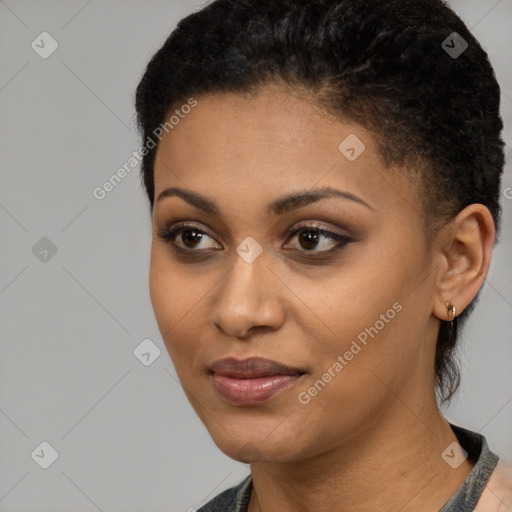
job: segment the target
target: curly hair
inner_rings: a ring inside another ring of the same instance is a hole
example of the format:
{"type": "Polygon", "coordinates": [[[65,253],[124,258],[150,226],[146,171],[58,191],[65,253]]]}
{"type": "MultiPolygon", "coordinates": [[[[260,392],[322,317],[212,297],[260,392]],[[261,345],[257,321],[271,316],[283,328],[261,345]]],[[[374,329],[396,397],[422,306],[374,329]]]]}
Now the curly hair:
{"type": "MultiPolygon", "coordinates": [[[[171,110],[191,97],[216,92],[248,93],[270,84],[281,83],[306,90],[311,101],[328,113],[358,123],[372,133],[385,166],[398,165],[414,175],[421,188],[427,238],[469,204],[481,203],[490,210],[498,233],[501,209],[499,199],[504,160],[500,106],[500,89],[486,53],[460,18],[441,0],[215,0],[180,21],[161,48],[151,59],[137,88],[135,100],[139,130],[145,140],[162,123],[171,110]],[[468,46],[460,55],[450,54],[446,47],[455,47],[454,37],[468,46]]],[[[449,400],[458,388],[460,376],[455,356],[458,329],[475,305],[476,298],[453,323],[441,321],[435,356],[435,380],[437,396],[443,402],[449,400]]],[[[141,166],[141,176],[152,210],[154,202],[154,163],[157,146],[145,153],[141,166]]]]}

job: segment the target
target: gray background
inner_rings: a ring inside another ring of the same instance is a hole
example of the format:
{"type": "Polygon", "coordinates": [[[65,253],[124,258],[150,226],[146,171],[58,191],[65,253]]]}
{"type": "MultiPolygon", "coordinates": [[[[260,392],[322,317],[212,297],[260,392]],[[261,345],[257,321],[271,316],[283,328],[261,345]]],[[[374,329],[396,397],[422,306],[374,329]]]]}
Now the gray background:
{"type": "MultiPolygon", "coordinates": [[[[150,244],[150,222],[147,202],[139,183],[137,167],[101,201],[91,195],[141,146],[134,125],[133,93],[148,59],[156,51],[181,17],[201,6],[199,1],[181,0],[96,0],[50,1],[0,0],[0,152],[1,156],[0,223],[2,238],[0,277],[1,351],[0,368],[0,511],[183,511],[199,506],[221,490],[237,483],[249,472],[246,465],[230,460],[217,449],[185,398],[157,329],[149,299],[147,280],[150,244]],[[42,59],[30,45],[44,30],[50,33],[60,46],[48,59],[42,59]],[[133,353],[143,339],[150,339],[162,354],[146,367],[133,353]],[[56,461],[46,470],[36,464],[50,453],[35,449],[45,440],[59,453],[56,461]],[[49,247],[43,237],[50,239],[58,251],[43,253],[49,247]]],[[[511,262],[512,187],[511,149],[512,139],[512,78],[510,67],[512,0],[453,0],[452,5],[488,51],[502,89],[502,105],[508,161],[504,180],[502,240],[495,250],[492,267],[460,352],[464,382],[455,400],[445,412],[449,420],[485,434],[493,450],[512,463],[512,343],[512,279],[511,262]]]]}

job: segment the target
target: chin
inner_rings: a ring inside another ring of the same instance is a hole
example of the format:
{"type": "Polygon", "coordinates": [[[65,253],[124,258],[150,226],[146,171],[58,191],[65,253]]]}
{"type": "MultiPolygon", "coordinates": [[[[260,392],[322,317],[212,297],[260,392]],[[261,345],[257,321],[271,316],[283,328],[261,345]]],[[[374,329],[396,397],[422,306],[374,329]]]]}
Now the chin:
{"type": "Polygon", "coordinates": [[[230,435],[221,427],[218,428],[223,432],[214,431],[210,431],[210,434],[217,447],[227,456],[235,460],[246,464],[250,464],[258,462],[290,462],[301,458],[298,453],[296,440],[287,435],[285,439],[275,436],[272,443],[270,437],[265,434],[258,436],[255,434],[251,435],[246,432],[245,436],[230,435]]]}

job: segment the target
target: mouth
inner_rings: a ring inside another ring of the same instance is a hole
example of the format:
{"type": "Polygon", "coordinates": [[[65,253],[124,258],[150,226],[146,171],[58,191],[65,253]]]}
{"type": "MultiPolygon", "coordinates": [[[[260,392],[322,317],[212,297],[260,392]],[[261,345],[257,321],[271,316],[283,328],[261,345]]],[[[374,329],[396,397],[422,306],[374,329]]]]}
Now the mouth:
{"type": "Polygon", "coordinates": [[[239,360],[232,358],[227,358],[215,362],[209,366],[210,373],[213,384],[218,393],[231,404],[240,405],[255,405],[261,402],[266,401],[294,385],[306,372],[302,369],[282,364],[271,360],[260,358],[251,358],[243,360],[239,360]]]}

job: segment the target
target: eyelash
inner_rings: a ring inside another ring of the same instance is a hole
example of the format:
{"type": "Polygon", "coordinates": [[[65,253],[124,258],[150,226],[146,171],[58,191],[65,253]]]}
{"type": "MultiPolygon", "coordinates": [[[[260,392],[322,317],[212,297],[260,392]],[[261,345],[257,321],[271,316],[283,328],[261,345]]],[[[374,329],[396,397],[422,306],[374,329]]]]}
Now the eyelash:
{"type": "MultiPolygon", "coordinates": [[[[313,232],[330,240],[338,242],[334,247],[328,250],[317,251],[315,250],[307,251],[309,250],[291,249],[296,252],[307,254],[318,254],[312,258],[318,258],[322,256],[330,255],[342,249],[346,244],[355,241],[347,236],[324,229],[317,225],[312,223],[299,225],[295,228],[288,230],[285,236],[287,240],[302,232],[313,232]]],[[[189,230],[201,235],[206,235],[213,239],[207,232],[191,224],[183,223],[178,223],[169,228],[165,229],[158,233],[158,238],[164,242],[172,245],[175,250],[182,254],[186,254],[198,257],[198,253],[211,251],[213,249],[185,249],[176,245],[175,240],[179,235],[189,230]]]]}

